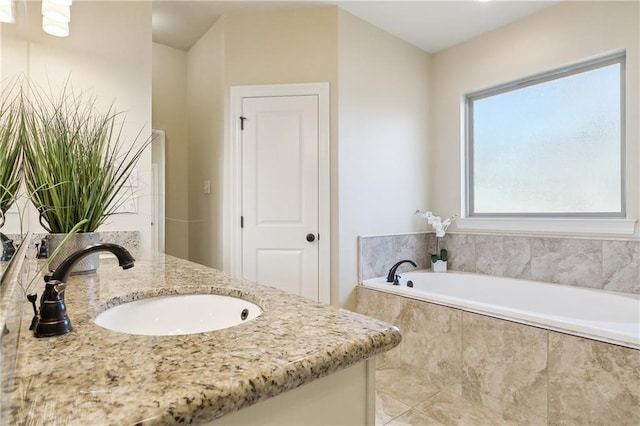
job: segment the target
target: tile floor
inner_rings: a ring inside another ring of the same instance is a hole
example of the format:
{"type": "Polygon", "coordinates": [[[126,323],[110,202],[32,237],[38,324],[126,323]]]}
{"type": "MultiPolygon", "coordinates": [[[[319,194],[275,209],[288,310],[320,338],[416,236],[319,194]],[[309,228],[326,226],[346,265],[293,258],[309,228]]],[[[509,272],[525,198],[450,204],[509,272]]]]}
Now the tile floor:
{"type": "Polygon", "coordinates": [[[376,372],[376,426],[494,426],[516,425],[504,419],[500,414],[462,398],[460,386],[454,385],[441,389],[423,379],[419,378],[409,367],[404,368],[379,366],[376,372]]]}

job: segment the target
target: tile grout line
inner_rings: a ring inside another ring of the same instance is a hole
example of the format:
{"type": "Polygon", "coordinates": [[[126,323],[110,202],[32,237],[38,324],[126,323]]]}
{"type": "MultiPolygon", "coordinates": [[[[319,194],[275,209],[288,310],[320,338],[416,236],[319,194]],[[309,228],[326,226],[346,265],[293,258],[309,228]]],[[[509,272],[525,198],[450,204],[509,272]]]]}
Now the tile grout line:
{"type": "Polygon", "coordinates": [[[389,424],[399,417],[407,413],[413,409],[413,407],[406,403],[407,402],[401,400],[382,390],[375,391],[384,394],[395,401],[400,403],[405,406],[409,407],[409,408],[398,415],[394,417],[383,425],[375,425],[378,426],[384,426],[389,424]]]}

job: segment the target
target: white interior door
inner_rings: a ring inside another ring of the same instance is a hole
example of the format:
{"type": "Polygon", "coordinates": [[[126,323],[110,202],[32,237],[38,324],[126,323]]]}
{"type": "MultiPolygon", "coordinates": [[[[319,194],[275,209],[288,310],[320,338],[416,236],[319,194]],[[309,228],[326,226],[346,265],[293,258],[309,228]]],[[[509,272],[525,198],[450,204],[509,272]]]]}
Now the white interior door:
{"type": "Polygon", "coordinates": [[[242,274],[244,278],[263,284],[273,286],[315,300],[319,300],[319,221],[318,205],[319,177],[318,172],[319,138],[318,95],[301,95],[297,96],[252,97],[242,98],[242,222],[242,274]]]}

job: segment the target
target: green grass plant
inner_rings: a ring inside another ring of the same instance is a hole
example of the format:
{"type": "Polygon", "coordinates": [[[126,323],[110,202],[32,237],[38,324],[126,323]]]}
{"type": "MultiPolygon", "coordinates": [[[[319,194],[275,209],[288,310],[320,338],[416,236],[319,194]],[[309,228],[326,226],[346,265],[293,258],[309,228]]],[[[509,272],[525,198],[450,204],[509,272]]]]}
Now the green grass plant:
{"type": "Polygon", "coordinates": [[[23,85],[20,98],[22,144],[24,155],[25,180],[30,199],[40,214],[40,223],[49,233],[67,233],[82,222],[78,232],[94,232],[110,216],[115,213],[124,196],[122,191],[139,159],[150,142],[150,137],[140,143],[140,131],[133,140],[126,143],[123,114],[115,111],[113,105],[100,113],[94,97],[85,93],[76,94],[68,81],[58,95],[49,95],[32,84],[23,85]]]}
{"type": "Polygon", "coordinates": [[[20,111],[15,89],[15,84],[11,83],[6,87],[2,88],[3,95],[0,99],[0,226],[2,226],[4,219],[4,215],[14,202],[15,202],[21,179],[21,168],[22,156],[19,138],[19,123],[20,111]]]}

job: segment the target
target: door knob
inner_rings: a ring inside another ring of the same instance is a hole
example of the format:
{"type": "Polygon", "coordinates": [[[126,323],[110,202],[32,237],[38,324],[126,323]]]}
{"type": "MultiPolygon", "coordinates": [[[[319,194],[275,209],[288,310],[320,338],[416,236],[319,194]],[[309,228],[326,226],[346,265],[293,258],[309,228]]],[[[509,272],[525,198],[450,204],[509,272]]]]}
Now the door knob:
{"type": "Polygon", "coordinates": [[[313,242],[315,239],[315,235],[311,233],[310,233],[306,235],[306,240],[309,242],[313,242]]]}

